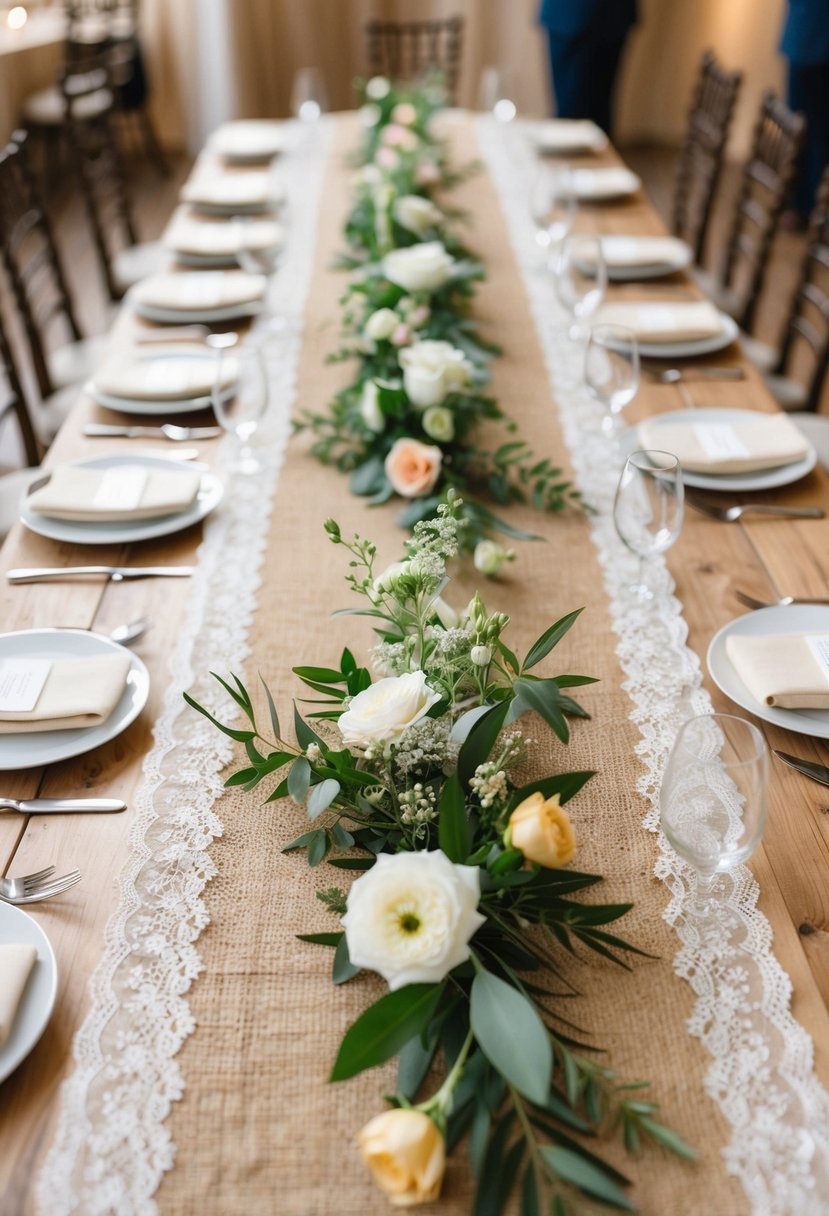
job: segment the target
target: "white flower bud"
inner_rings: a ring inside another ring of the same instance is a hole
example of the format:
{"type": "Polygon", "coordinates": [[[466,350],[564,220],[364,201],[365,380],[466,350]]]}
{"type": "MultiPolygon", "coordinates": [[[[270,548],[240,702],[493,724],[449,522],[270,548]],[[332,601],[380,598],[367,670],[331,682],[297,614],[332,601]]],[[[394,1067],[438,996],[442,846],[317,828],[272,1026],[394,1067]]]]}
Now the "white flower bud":
{"type": "Polygon", "coordinates": [[[365,425],[372,431],[379,434],[385,429],[385,419],[379,404],[379,390],[375,381],[367,380],[364,384],[360,401],[360,412],[365,425]]]}
{"type": "Polygon", "coordinates": [[[471,648],[470,656],[473,664],[480,667],[486,667],[492,662],[492,650],[487,646],[477,645],[471,648]]]}
{"type": "Polygon", "coordinates": [[[476,569],[483,574],[489,576],[497,575],[505,562],[514,559],[514,550],[508,550],[492,540],[484,539],[476,545],[473,556],[473,563],[476,569]]]}
{"type": "Polygon", "coordinates": [[[373,101],[379,101],[385,98],[390,91],[391,87],[389,80],[382,76],[375,76],[369,80],[366,86],[366,96],[373,101]]]}
{"type": "Polygon", "coordinates": [[[400,317],[394,310],[387,308],[381,308],[370,315],[364,326],[364,332],[367,337],[375,341],[388,340],[400,322],[400,317]]]}
{"type": "Polygon", "coordinates": [[[424,412],[422,420],[424,432],[431,438],[439,442],[450,442],[454,437],[455,430],[453,414],[450,409],[443,406],[434,406],[429,408],[424,412]]]}

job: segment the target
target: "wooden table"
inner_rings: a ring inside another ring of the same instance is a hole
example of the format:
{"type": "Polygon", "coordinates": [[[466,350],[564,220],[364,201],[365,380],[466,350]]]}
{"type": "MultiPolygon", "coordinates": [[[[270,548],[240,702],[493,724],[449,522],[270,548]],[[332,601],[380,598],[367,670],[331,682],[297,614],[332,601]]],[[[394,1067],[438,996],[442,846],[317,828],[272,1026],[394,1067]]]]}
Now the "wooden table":
{"type": "MultiPolygon", "coordinates": [[[[34,910],[54,946],[62,976],[57,1007],[41,1042],[0,1091],[0,1209],[9,1216],[32,1211],[31,1184],[53,1133],[58,1085],[69,1069],[72,1035],[87,1010],[87,987],[115,901],[114,879],[127,855],[128,815],[105,817],[0,817],[0,867],[21,874],[57,861],[61,868],[81,867],[85,880],[64,897],[34,910]]],[[[2,792],[15,797],[88,793],[134,798],[167,676],[167,660],[188,603],[188,580],[151,580],[122,586],[61,584],[15,587],[0,582],[0,608],[6,631],[58,624],[102,631],[146,613],[155,627],[137,647],[153,678],[149,705],[124,735],[94,752],[41,771],[5,774],[2,792]]],[[[817,1074],[829,1084],[829,893],[827,886],[828,800],[819,787],[774,764],[771,809],[763,845],[751,863],[762,889],[762,908],[773,926],[776,955],[794,984],[793,1012],[815,1041],[817,1074]]],[[[702,656],[713,633],[737,613],[733,587],[756,594],[829,595],[829,522],[751,522],[727,527],[690,512],[669,562],[689,621],[691,645],[702,656]]],[[[298,603],[289,622],[263,612],[253,635],[257,661],[282,664],[274,676],[281,703],[297,692],[287,669],[295,661],[321,661],[343,632],[326,624],[327,610],[346,602],[339,569],[328,574],[329,556],[320,523],[330,513],[369,534],[395,535],[388,509],[365,518],[363,506],[349,496],[345,480],[328,473],[325,481],[300,444],[290,448],[279,494],[285,516],[299,528],[287,497],[303,483],[318,487],[312,520],[295,536],[293,549],[275,535],[262,604],[274,586],[274,554],[296,565],[298,603]],[[303,581],[317,568],[319,599],[303,594],[303,581]],[[311,646],[296,655],[297,632],[308,630],[311,646]],[[286,653],[277,651],[274,626],[284,633],[286,653]]],[[[268,1168],[267,1137],[253,1150],[245,1138],[265,1129],[222,1122],[235,1096],[216,1097],[202,1076],[189,1073],[190,1044],[182,1055],[187,1091],[172,1120],[179,1164],[158,1193],[162,1213],[229,1212],[220,1166],[208,1182],[203,1158],[209,1150],[231,1175],[237,1148],[248,1177],[268,1168]]],[[[326,189],[321,224],[329,227],[318,254],[315,291],[308,303],[305,364],[309,367],[335,345],[335,280],[324,278],[346,203],[341,187],[343,169],[338,160],[329,168],[339,189],[326,189]]],[[[745,381],[726,384],[696,382],[676,387],[644,382],[629,419],[688,406],[774,407],[757,374],[747,366],[745,381]]],[[[575,528],[549,520],[542,527],[550,543],[543,558],[524,549],[511,582],[490,592],[496,606],[508,608],[517,585],[524,577],[534,595],[567,595],[566,559],[575,528]]],[[[41,538],[17,527],[0,554],[0,572],[16,566],[73,564],[91,555],[41,538]]],[[[95,561],[184,564],[195,560],[199,528],[129,549],[94,550],[95,561]]],[[[590,208],[590,222],[603,232],[660,232],[663,228],[643,194],[630,202],[590,208]]],[[[229,992],[258,994],[261,972],[285,969],[284,984],[295,983],[318,958],[281,962],[265,951],[251,956],[236,942],[246,961],[240,974],[224,976],[229,992]]],[[[83,397],[50,453],[49,464],[112,449],[81,437],[82,423],[106,415],[83,397]]],[[[607,687],[589,701],[605,737],[627,728],[626,698],[618,687],[607,687]]],[[[191,994],[200,1022],[191,1050],[207,1044],[222,1006],[212,999],[210,968],[191,994]]],[[[801,482],[774,494],[777,502],[829,504],[829,478],[820,468],[801,482]]],[[[509,257],[500,228],[494,234],[473,229],[473,235],[500,252],[480,300],[484,317],[495,310],[499,288],[498,269],[509,257]]],[[[770,745],[826,762],[824,743],[762,726],[770,745]]],[[[520,380],[520,356],[505,339],[507,358],[495,375],[500,398],[511,385],[521,400],[533,387],[520,380]]],[[[238,1195],[244,1211],[328,1212],[321,1200],[303,1207],[289,1189],[284,1209],[238,1195]]],[[[647,1212],[664,1212],[648,1188],[658,1182],[645,1171],[641,1194],[647,1212]]],[[[723,1179],[710,1185],[723,1188],[720,1212],[744,1211],[723,1179]]],[[[475,213],[481,181],[462,188],[457,200],[475,213]]],[[[697,294],[683,274],[670,280],[669,292],[697,294]]],[[[321,1015],[341,1031],[348,1017],[333,1006],[321,1015]]],[[[336,1206],[340,1212],[385,1210],[377,1197],[365,1206],[336,1206]]],[[[716,356],[716,363],[744,363],[736,346],[716,356]]],[[[222,876],[225,844],[213,846],[223,887],[233,866],[222,876]]],[[[534,335],[517,330],[509,340],[535,347],[534,335]]],[[[119,322],[122,338],[140,324],[125,314],[119,322]]],[[[734,708],[707,680],[717,709],[734,708]]],[[[596,582],[593,605],[602,620],[604,596],[596,582]]],[[[354,125],[340,134],[340,151],[354,141],[354,125]]],[[[538,524],[531,512],[515,509],[519,524],[538,524]]],[[[233,932],[233,923],[219,924],[214,910],[212,933],[233,932]]],[[[328,368],[322,385],[336,384],[343,371],[328,368]]],[[[244,1098],[249,1103],[259,1082],[254,1068],[244,1098]]],[[[677,1113],[688,1100],[678,1091],[669,1096],[677,1113]]],[[[631,880],[650,890],[650,870],[631,880]]],[[[203,459],[214,461],[216,446],[203,444],[203,459]]],[[[630,789],[611,790],[611,795],[636,801],[630,789]]],[[[259,854],[248,853],[252,868],[266,865],[259,854]]],[[[666,1034],[687,1037],[680,1020],[666,1034]]],[[[609,295],[635,294],[631,287],[611,288],[609,295]]],[[[612,639],[601,643],[612,666],[612,639]]],[[[272,1154],[277,1159],[293,1150],[284,1144],[272,1154]]],[[[650,1049],[644,1044],[641,1067],[646,1071],[650,1049]]],[[[463,575],[462,590],[476,582],[463,575]]],[[[630,831],[641,832],[634,814],[630,831]]]]}

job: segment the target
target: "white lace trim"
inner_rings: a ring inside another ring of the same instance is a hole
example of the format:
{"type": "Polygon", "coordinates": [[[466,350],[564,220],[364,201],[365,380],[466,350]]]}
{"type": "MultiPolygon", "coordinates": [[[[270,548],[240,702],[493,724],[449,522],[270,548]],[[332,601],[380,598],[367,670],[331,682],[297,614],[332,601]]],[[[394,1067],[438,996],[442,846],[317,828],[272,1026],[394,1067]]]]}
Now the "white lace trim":
{"type": "MultiPolygon", "coordinates": [[[[268,337],[266,350],[272,405],[251,445],[262,467],[254,475],[226,475],[226,498],[205,528],[185,624],[170,664],[170,682],[145,766],[130,838],[131,855],[120,877],[120,904],[106,931],[104,955],[90,981],[90,1009],[74,1040],[75,1069],[62,1088],[57,1134],[36,1184],[37,1210],[55,1216],[81,1211],[86,1216],[153,1214],[158,1210],[152,1197],[165,1171],[173,1167],[175,1149],[165,1123],[172,1102],[181,1098],[186,1083],[174,1058],[195,1025],[185,994],[204,967],[194,944],[209,919],[201,896],[216,870],[207,848],[223,828],[212,807],[223,789],[219,775],[231,757],[232,744],[182,701],[185,688],[215,713],[226,713],[226,698],[208,671],[241,671],[249,654],[248,635],[253,616],[274,493],[290,428],[305,302],[313,264],[318,204],[332,128],[325,119],[309,138],[297,136],[293,152],[283,156],[274,169],[292,206],[288,248],[271,292],[270,309],[287,323],[268,337]]],[[[232,462],[232,443],[223,441],[223,466],[232,462]]]]}
{"type": "Polygon", "coordinates": [[[814,1075],[812,1040],[790,1014],[791,982],[773,955],[770,925],[756,906],[760,888],[744,865],[718,880],[722,917],[714,935],[717,946],[703,940],[683,914],[690,891],[690,871],[669,846],[659,827],[658,794],[662,771],[679,726],[692,714],[712,712],[710,697],[702,687],[699,660],[686,644],[688,630],[664,559],[651,562],[649,580],[655,599],[633,607],[625,589],[637,573],[637,560],[619,541],[612,520],[613,498],[621,464],[617,442],[600,430],[601,411],[582,388],[582,356],[563,334],[568,319],[557,299],[552,279],[542,266],[528,212],[528,198],[537,163],[521,128],[505,130],[488,118],[478,122],[480,148],[499,194],[545,356],[552,386],[581,493],[596,510],[591,529],[603,572],[626,689],[632,701],[631,717],[642,735],[637,750],[645,770],[636,787],[651,805],[643,826],[658,835],[659,851],[655,872],[671,893],[664,917],[675,928],[680,944],[674,963],[676,973],[688,981],[697,997],[687,1029],[704,1043],[713,1058],[704,1085],[731,1125],[731,1140],[722,1153],[727,1171],[738,1178],[756,1216],[825,1216],[829,1205],[829,1096],[814,1075]]]}

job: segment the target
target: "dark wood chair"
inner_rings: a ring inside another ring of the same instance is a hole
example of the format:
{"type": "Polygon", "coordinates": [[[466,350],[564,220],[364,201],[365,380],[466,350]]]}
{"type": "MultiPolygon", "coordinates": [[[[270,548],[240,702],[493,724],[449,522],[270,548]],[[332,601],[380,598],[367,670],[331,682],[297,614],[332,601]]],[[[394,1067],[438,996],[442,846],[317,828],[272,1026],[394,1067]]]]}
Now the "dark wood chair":
{"type": "Polygon", "coordinates": [[[114,106],[111,60],[107,53],[98,57],[94,67],[87,61],[81,74],[68,70],[61,76],[69,144],[107,291],[112,300],[118,300],[131,285],[148,275],[166,268],[171,258],[158,242],[139,244],[133,219],[113,120],[114,106]],[[110,104],[89,117],[85,104],[87,99],[102,91],[109,92],[110,104]]]}
{"type": "Polygon", "coordinates": [[[695,264],[702,264],[712,205],[723,165],[725,148],[742,77],[739,71],[729,72],[719,65],[713,53],[707,50],[703,54],[693,94],[686,130],[679,157],[674,195],[672,225],[674,232],[692,247],[695,264]]]}
{"type": "Polygon", "coordinates": [[[742,338],[744,350],[763,372],[768,385],[781,407],[787,410],[817,411],[829,366],[829,165],[822,177],[809,227],[806,252],[797,289],[794,294],[779,347],[764,344],[753,338],[742,338]]]}
{"type": "Polygon", "coordinates": [[[90,375],[103,353],[103,339],[83,337],[49,220],[41,200],[27,156],[27,134],[19,130],[0,154],[0,244],[4,266],[25,336],[38,389],[50,422],[46,429],[52,434],[56,432],[76,395],[75,386],[90,375]]]}
{"type": "MultiPolygon", "coordinates": [[[[2,325],[0,325],[0,426],[4,431],[9,420],[16,423],[19,434],[21,452],[29,467],[23,468],[3,466],[0,470],[0,540],[4,537],[19,517],[19,503],[31,483],[39,474],[38,466],[42,452],[41,447],[22,387],[10,346],[2,325]]],[[[9,443],[3,443],[4,454],[9,450],[9,443]]]]}
{"type": "Polygon", "coordinates": [[[749,157],[743,169],[740,189],[735,208],[722,273],[718,281],[703,274],[697,276],[700,283],[718,306],[733,317],[744,331],[751,332],[763,286],[773,239],[792,184],[805,126],[804,116],[792,112],[771,90],[763,96],[749,157]]]}
{"type": "Polygon", "coordinates": [[[431,69],[441,72],[449,104],[455,104],[461,59],[464,22],[461,16],[453,16],[445,19],[399,22],[374,19],[367,22],[365,27],[368,74],[386,76],[395,81],[414,81],[431,69]]]}

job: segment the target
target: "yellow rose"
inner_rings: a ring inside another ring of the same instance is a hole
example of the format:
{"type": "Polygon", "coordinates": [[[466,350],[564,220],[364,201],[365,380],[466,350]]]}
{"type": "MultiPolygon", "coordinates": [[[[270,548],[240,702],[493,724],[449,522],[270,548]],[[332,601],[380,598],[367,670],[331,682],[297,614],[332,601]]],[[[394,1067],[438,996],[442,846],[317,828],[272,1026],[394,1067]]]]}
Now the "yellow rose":
{"type": "Polygon", "coordinates": [[[575,851],[575,838],[571,822],[566,812],[560,805],[560,796],[556,794],[546,800],[539,790],[520,802],[512,813],[509,823],[509,834],[512,846],[520,850],[528,860],[549,868],[565,865],[572,857],[575,851]]]}
{"type": "Polygon", "coordinates": [[[445,1145],[443,1137],[431,1119],[420,1111],[400,1108],[388,1110],[371,1120],[359,1134],[360,1151],[376,1182],[393,1206],[413,1206],[435,1200],[439,1195],[445,1169],[445,1145]]]}

